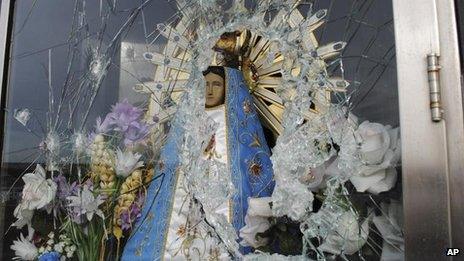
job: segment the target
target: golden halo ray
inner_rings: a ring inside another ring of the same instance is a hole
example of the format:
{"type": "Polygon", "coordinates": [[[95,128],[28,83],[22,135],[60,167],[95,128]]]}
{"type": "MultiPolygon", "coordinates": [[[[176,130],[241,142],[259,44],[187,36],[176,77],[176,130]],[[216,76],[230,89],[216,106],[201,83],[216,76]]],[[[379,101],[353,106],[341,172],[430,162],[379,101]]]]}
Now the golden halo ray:
{"type": "MultiPolygon", "coordinates": [[[[285,106],[283,100],[279,95],[279,90],[283,89],[281,71],[286,61],[275,48],[270,40],[250,30],[244,29],[235,37],[236,50],[248,46],[242,58],[241,68],[254,100],[254,104],[264,124],[268,127],[277,135],[281,134],[283,130],[282,123],[285,106]]],[[[136,91],[149,93],[159,100],[171,99],[176,101],[185,87],[190,74],[190,60],[192,56],[189,50],[190,42],[195,41],[194,34],[188,29],[195,17],[194,7],[184,0],[176,0],[177,5],[181,11],[182,16],[175,26],[160,24],[156,28],[167,41],[161,53],[144,53],[144,58],[157,66],[154,77],[155,81],[141,84],[134,87],[136,91]]],[[[283,10],[278,11],[268,26],[270,29],[280,27],[286,20],[292,31],[289,35],[290,39],[295,39],[301,33],[303,41],[303,48],[309,53],[315,53],[322,64],[338,56],[347,44],[343,42],[334,42],[323,45],[319,45],[314,32],[324,24],[324,19],[327,14],[327,10],[319,10],[306,19],[296,7],[299,5],[300,1],[293,1],[294,8],[289,14],[283,10]]],[[[309,110],[305,117],[309,119],[315,113],[325,110],[330,102],[331,92],[345,92],[349,82],[339,77],[333,77],[326,80],[327,88],[310,94],[315,106],[309,110]]],[[[155,102],[151,102],[149,110],[150,115],[163,114],[166,122],[174,113],[172,108],[163,113],[164,108],[155,102]]],[[[242,1],[237,1],[233,8],[240,10],[245,8],[242,1]]],[[[212,65],[220,65],[217,52],[212,65]]],[[[292,73],[296,74],[300,73],[300,68],[293,68],[292,73]]]]}

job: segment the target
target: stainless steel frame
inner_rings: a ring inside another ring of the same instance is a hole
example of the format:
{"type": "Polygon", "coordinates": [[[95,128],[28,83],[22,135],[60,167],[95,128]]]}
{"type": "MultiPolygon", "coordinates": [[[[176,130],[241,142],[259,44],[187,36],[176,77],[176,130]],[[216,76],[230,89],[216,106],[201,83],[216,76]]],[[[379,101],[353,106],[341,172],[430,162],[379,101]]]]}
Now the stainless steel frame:
{"type": "Polygon", "coordinates": [[[400,115],[400,122],[402,137],[403,201],[404,205],[405,251],[406,260],[450,260],[446,255],[446,249],[452,247],[464,247],[462,236],[464,229],[462,218],[464,211],[463,197],[464,173],[464,131],[458,42],[453,0],[393,0],[397,62],[400,115]],[[429,88],[427,80],[427,54],[440,54],[441,75],[440,80],[444,113],[444,121],[433,122],[431,118],[429,88]]]}
{"type": "Polygon", "coordinates": [[[454,0],[436,0],[437,8],[439,34],[442,69],[441,73],[443,106],[445,110],[446,138],[447,142],[449,181],[450,209],[451,231],[452,247],[459,247],[464,251],[464,167],[464,125],[462,87],[460,62],[458,32],[455,5],[454,0]]]}
{"type": "MultiPolygon", "coordinates": [[[[1,150],[3,145],[3,130],[5,125],[4,118],[4,109],[6,105],[4,104],[5,100],[6,93],[8,80],[8,67],[9,61],[8,57],[9,51],[9,35],[11,35],[10,28],[11,24],[10,21],[12,13],[12,1],[8,0],[2,0],[0,10],[0,109],[0,121],[1,125],[0,130],[0,163],[2,159],[2,154],[1,150]]],[[[0,253],[3,253],[4,228],[5,212],[4,210],[5,204],[4,202],[0,202],[0,235],[2,235],[0,242],[0,253]]]]}
{"type": "MultiPolygon", "coordinates": [[[[1,0],[0,19],[0,82],[2,85],[0,89],[0,97],[4,96],[3,95],[4,83],[6,82],[4,77],[7,77],[7,73],[5,71],[8,61],[5,59],[8,52],[7,45],[8,32],[9,28],[9,23],[11,12],[10,13],[11,1],[9,0],[1,0]]],[[[1,108],[3,108],[3,104],[0,103],[1,108]]]]}

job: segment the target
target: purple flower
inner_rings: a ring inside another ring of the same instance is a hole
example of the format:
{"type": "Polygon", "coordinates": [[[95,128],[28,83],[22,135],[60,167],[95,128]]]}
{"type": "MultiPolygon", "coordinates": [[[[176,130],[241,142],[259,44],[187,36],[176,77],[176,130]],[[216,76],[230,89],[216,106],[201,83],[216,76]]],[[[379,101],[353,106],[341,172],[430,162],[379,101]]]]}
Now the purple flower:
{"type": "Polygon", "coordinates": [[[111,123],[115,125],[115,130],[124,132],[130,127],[131,123],[139,121],[143,113],[142,109],[136,107],[132,105],[126,100],[122,102],[118,103],[112,107],[112,112],[106,117],[110,116],[111,120],[111,123]]]}
{"type": "Polygon", "coordinates": [[[73,194],[73,193],[77,192],[78,186],[76,182],[69,184],[65,177],[61,174],[59,174],[59,175],[53,178],[53,180],[57,185],[56,198],[57,200],[52,202],[48,205],[47,205],[46,209],[48,213],[53,213],[55,216],[62,211],[67,211],[66,204],[66,197],[73,194]]]}
{"type": "Polygon", "coordinates": [[[137,197],[135,202],[132,203],[129,209],[123,212],[122,213],[120,217],[122,221],[121,228],[123,231],[127,231],[131,229],[133,224],[137,221],[137,219],[141,217],[141,209],[143,205],[144,199],[144,195],[143,193],[139,193],[137,197]]]}
{"type": "Polygon", "coordinates": [[[131,226],[132,223],[130,218],[129,211],[127,210],[125,211],[123,211],[120,217],[122,222],[121,225],[121,229],[124,231],[130,230],[131,226]]]}
{"type": "Polygon", "coordinates": [[[125,146],[135,144],[140,142],[148,136],[150,126],[147,124],[134,121],[129,126],[127,130],[124,134],[124,142],[125,146]]]}
{"type": "MultiPolygon", "coordinates": [[[[147,137],[152,126],[142,121],[143,110],[132,105],[125,99],[125,100],[112,106],[112,110],[109,114],[108,113],[102,123],[101,117],[97,118],[96,127],[96,134],[102,133],[106,133],[110,131],[115,131],[121,133],[124,140],[123,141],[126,146],[130,146],[141,143],[143,144],[143,140],[147,137]]],[[[158,120],[154,118],[154,122],[158,120]]]]}
{"type": "Polygon", "coordinates": [[[54,181],[57,185],[57,195],[58,199],[63,201],[67,199],[65,198],[75,193],[76,193],[78,189],[78,186],[76,182],[74,182],[71,184],[68,183],[65,177],[61,174],[53,178],[54,181]]]}

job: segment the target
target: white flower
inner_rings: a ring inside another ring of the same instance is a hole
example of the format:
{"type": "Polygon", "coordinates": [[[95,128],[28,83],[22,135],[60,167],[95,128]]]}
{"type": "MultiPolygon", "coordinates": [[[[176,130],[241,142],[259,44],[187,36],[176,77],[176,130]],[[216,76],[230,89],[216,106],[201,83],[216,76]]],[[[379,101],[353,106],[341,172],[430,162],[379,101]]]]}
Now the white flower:
{"type": "Polygon", "coordinates": [[[87,186],[84,186],[83,189],[79,192],[77,196],[70,196],[66,198],[71,202],[67,205],[70,207],[76,207],[80,208],[80,215],[86,215],[88,221],[92,220],[94,213],[104,219],[104,213],[97,207],[104,202],[100,194],[96,198],[87,186]]]}
{"type": "Polygon", "coordinates": [[[118,176],[126,177],[130,175],[134,170],[143,166],[143,162],[138,160],[143,156],[138,153],[133,153],[129,151],[122,152],[119,148],[117,152],[116,164],[115,169],[118,176]]]}
{"type": "Polygon", "coordinates": [[[63,249],[65,244],[64,242],[60,242],[54,245],[54,251],[59,252],[57,253],[62,253],[63,251],[63,249]]]}
{"type": "Polygon", "coordinates": [[[382,163],[385,154],[389,147],[390,143],[390,137],[388,134],[387,127],[381,124],[377,123],[372,123],[368,121],[365,121],[361,124],[360,124],[355,134],[356,139],[360,145],[360,155],[362,160],[368,165],[374,165],[382,163]]]}
{"type": "Polygon", "coordinates": [[[22,205],[24,209],[34,210],[43,208],[53,200],[56,194],[57,186],[51,179],[46,179],[46,173],[44,169],[38,164],[34,172],[25,174],[22,179],[25,183],[22,193],[22,199],[20,204],[22,205]]]}
{"type": "Polygon", "coordinates": [[[360,157],[363,162],[363,166],[359,170],[358,174],[366,176],[374,173],[381,169],[385,169],[390,167],[394,167],[398,162],[400,158],[400,149],[399,128],[392,129],[390,125],[384,126],[378,123],[371,123],[365,120],[359,127],[355,134],[357,142],[360,146],[359,151],[360,157]]]}
{"type": "Polygon", "coordinates": [[[22,193],[22,197],[21,201],[15,209],[14,211],[14,215],[17,219],[13,226],[20,228],[27,224],[30,224],[33,214],[33,210],[43,208],[51,202],[55,197],[57,186],[54,181],[50,179],[46,179],[46,173],[44,169],[38,164],[34,172],[25,174],[22,178],[25,183],[22,193]]]}
{"type": "Polygon", "coordinates": [[[20,229],[25,225],[31,225],[31,222],[34,212],[33,210],[25,209],[22,204],[19,204],[15,209],[13,215],[18,219],[11,225],[20,229]]]}
{"type": "Polygon", "coordinates": [[[359,145],[359,155],[362,162],[350,178],[351,183],[354,185],[358,192],[363,192],[367,191],[376,194],[389,190],[395,185],[397,178],[397,174],[394,167],[398,162],[400,158],[400,151],[399,128],[391,129],[390,125],[384,126],[378,123],[371,123],[365,120],[359,127],[355,134],[356,139],[359,145]]]}
{"type": "Polygon", "coordinates": [[[28,235],[28,238],[24,238],[23,234],[21,232],[20,237],[20,238],[12,242],[14,243],[9,247],[15,252],[16,257],[13,259],[18,260],[35,260],[38,256],[38,249],[31,241],[32,234],[28,235]]]}
{"type": "Polygon", "coordinates": [[[378,194],[382,192],[388,191],[393,188],[396,183],[397,179],[397,172],[395,168],[391,168],[387,169],[383,169],[376,172],[368,176],[362,176],[354,175],[349,179],[354,186],[358,192],[364,192],[366,191],[374,194],[378,194]]]}
{"type": "Polygon", "coordinates": [[[349,255],[353,254],[359,250],[366,243],[368,236],[369,230],[368,232],[369,226],[368,222],[370,218],[367,218],[360,227],[355,214],[351,211],[347,211],[341,215],[338,219],[338,226],[332,231],[330,231],[329,235],[325,238],[324,242],[317,248],[320,250],[329,253],[338,255],[342,253],[349,255]]]}
{"type": "Polygon", "coordinates": [[[240,229],[240,237],[244,240],[240,243],[244,246],[250,246],[256,248],[266,245],[268,241],[268,238],[255,237],[258,233],[262,233],[269,229],[271,223],[268,221],[268,217],[272,216],[272,211],[269,203],[272,202],[271,197],[263,197],[261,198],[249,198],[248,203],[249,203],[247,213],[245,217],[245,221],[246,225],[240,229]]]}

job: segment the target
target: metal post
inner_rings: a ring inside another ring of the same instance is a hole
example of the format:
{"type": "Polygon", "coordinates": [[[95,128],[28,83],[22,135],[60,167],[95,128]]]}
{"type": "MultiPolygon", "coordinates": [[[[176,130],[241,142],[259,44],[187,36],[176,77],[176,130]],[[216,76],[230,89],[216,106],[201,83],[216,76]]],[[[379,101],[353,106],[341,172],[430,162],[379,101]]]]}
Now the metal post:
{"type": "MultiPolygon", "coordinates": [[[[0,167],[2,164],[3,145],[5,122],[5,113],[4,109],[6,106],[6,90],[8,81],[9,67],[10,40],[12,27],[12,20],[13,0],[2,0],[0,10],[0,167]]],[[[0,202],[0,235],[4,235],[5,221],[5,202],[0,202]]],[[[0,257],[4,253],[3,249],[4,241],[3,243],[4,237],[2,236],[0,240],[0,257]]],[[[0,177],[0,185],[2,182],[2,177],[0,177]]]]}
{"type": "MultiPolygon", "coordinates": [[[[0,81],[1,85],[0,92],[0,97],[4,96],[8,73],[8,59],[7,55],[9,52],[9,42],[8,44],[9,37],[11,8],[11,0],[1,0],[0,17],[0,81]]],[[[0,99],[0,108],[4,108],[3,99],[0,99]]]]}
{"type": "MultiPolygon", "coordinates": [[[[453,0],[436,0],[438,18],[438,22],[440,45],[440,63],[441,67],[440,74],[442,106],[444,110],[443,120],[446,122],[446,136],[448,160],[449,178],[450,210],[452,245],[451,247],[460,248],[464,247],[464,206],[464,136],[464,124],[463,103],[461,73],[462,73],[459,52],[458,29],[456,15],[455,4],[453,0]]],[[[454,260],[459,260],[463,258],[462,254],[454,260]]]]}
{"type": "MultiPolygon", "coordinates": [[[[435,122],[431,120],[430,99],[430,91],[427,70],[427,55],[433,53],[441,56],[442,74],[446,66],[443,55],[440,51],[440,42],[437,12],[437,2],[447,2],[452,0],[393,0],[397,66],[402,154],[403,203],[404,215],[405,253],[406,260],[449,260],[446,254],[446,248],[451,246],[451,232],[449,189],[449,171],[446,120],[435,122]]],[[[442,82],[442,91],[448,87],[442,82]]]]}

